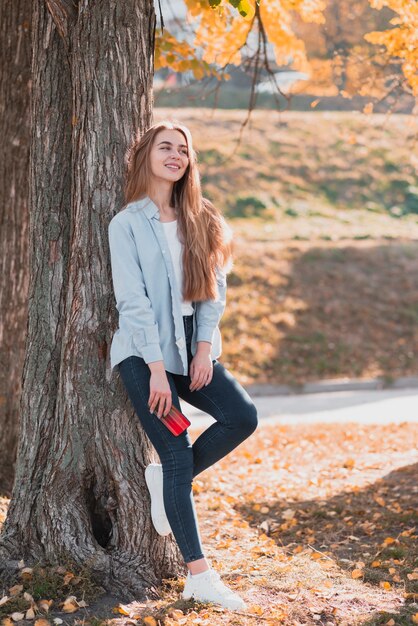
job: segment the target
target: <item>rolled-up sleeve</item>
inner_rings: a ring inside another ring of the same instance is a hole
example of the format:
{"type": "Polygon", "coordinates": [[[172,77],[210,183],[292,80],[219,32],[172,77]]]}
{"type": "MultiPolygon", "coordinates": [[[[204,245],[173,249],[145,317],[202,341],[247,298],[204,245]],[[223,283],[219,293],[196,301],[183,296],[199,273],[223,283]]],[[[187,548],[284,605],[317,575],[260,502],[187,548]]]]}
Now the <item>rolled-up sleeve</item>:
{"type": "Polygon", "coordinates": [[[112,219],[108,226],[109,245],[113,286],[116,302],[116,307],[119,313],[119,325],[123,324],[131,332],[134,344],[146,363],[163,360],[160,344],[158,327],[150,300],[146,293],[146,289],[133,235],[128,225],[124,225],[118,220],[112,219]]]}
{"type": "Polygon", "coordinates": [[[218,290],[218,297],[214,299],[210,299],[203,301],[196,302],[196,318],[197,328],[196,341],[207,341],[213,343],[213,338],[214,332],[220,321],[225,309],[226,303],[226,292],[227,288],[226,273],[223,269],[217,266],[215,271],[218,290]]]}

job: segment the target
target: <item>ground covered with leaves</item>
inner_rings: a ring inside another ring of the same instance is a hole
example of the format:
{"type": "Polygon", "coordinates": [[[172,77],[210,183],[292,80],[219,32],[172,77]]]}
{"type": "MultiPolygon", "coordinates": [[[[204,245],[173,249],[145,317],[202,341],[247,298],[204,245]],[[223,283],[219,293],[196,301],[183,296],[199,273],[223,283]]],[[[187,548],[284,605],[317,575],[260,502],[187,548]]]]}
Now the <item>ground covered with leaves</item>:
{"type": "MultiPolygon", "coordinates": [[[[347,626],[398,626],[418,623],[418,486],[416,482],[418,431],[415,424],[408,423],[364,426],[356,424],[274,425],[265,420],[251,437],[228,456],[195,478],[193,485],[202,538],[207,558],[229,586],[242,595],[249,607],[242,611],[231,611],[212,605],[180,600],[184,579],[163,580],[160,599],[124,604],[109,596],[100,596],[86,573],[76,573],[62,566],[53,572],[23,572],[20,581],[10,589],[3,589],[0,611],[4,626],[30,623],[25,619],[28,609],[31,623],[42,626],[64,623],[98,625],[107,619],[109,626],[142,625],[154,626],[195,625],[207,626],[264,624],[268,626],[332,625],[347,626]]],[[[201,430],[190,429],[193,440],[201,430]]],[[[3,512],[8,504],[3,500],[3,512]]]]}

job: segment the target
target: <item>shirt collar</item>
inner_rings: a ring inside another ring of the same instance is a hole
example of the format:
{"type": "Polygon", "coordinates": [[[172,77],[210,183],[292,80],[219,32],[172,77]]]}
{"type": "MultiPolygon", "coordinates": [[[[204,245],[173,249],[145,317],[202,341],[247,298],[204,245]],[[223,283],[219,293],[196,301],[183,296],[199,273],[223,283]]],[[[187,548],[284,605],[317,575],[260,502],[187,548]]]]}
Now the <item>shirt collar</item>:
{"type": "Polygon", "coordinates": [[[155,217],[159,220],[160,214],[159,209],[153,201],[147,196],[146,197],[138,201],[141,203],[143,211],[148,218],[151,219],[155,217]]]}

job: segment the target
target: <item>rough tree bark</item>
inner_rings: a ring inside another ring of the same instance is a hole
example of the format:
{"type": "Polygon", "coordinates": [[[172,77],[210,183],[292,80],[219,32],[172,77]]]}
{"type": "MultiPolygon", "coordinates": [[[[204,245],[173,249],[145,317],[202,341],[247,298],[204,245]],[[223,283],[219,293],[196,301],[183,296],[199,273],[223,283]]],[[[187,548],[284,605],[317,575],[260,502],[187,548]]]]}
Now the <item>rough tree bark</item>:
{"type": "Polygon", "coordinates": [[[0,163],[0,447],[0,494],[10,496],[13,484],[19,424],[19,408],[21,392],[21,380],[25,349],[29,271],[28,266],[28,175],[30,132],[30,41],[31,2],[27,0],[18,0],[11,2],[2,1],[0,5],[0,163]]]}
{"type": "Polygon", "coordinates": [[[21,557],[27,562],[58,563],[68,558],[80,565],[90,567],[96,580],[106,588],[131,599],[148,592],[164,578],[186,572],[173,536],[161,537],[154,531],[149,512],[149,498],[142,471],[156,456],[132,408],[118,375],[110,376],[109,351],[111,337],[117,324],[109,262],[107,224],[123,203],[121,189],[125,150],[136,128],[146,129],[152,121],[152,90],[155,19],[153,0],[101,1],[81,0],[77,6],[69,0],[38,0],[34,3],[33,26],[33,58],[32,135],[30,181],[30,245],[31,267],[27,350],[23,376],[21,428],[16,477],[11,503],[0,540],[0,556],[9,568],[21,557]]]}

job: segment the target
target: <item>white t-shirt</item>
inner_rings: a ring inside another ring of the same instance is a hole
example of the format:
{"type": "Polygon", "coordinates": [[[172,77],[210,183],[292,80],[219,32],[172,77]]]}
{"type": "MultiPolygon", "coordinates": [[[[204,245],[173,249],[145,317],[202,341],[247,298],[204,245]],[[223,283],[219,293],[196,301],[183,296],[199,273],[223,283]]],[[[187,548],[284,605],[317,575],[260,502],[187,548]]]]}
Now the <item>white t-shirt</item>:
{"type": "Polygon", "coordinates": [[[167,222],[161,222],[163,226],[166,238],[168,243],[176,277],[177,283],[180,289],[180,296],[182,315],[191,315],[194,311],[191,301],[184,300],[182,296],[183,276],[182,256],[183,250],[183,245],[180,240],[177,233],[177,220],[167,222]]]}

